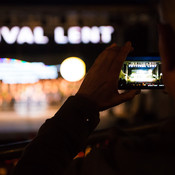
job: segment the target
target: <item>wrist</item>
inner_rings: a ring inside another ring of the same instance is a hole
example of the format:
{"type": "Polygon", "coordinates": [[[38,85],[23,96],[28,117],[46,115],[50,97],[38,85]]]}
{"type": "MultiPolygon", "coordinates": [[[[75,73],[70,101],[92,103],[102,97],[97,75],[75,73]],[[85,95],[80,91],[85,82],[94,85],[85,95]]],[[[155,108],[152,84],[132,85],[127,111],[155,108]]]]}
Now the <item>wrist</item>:
{"type": "Polygon", "coordinates": [[[79,100],[86,104],[86,105],[89,109],[90,110],[97,112],[99,112],[98,106],[96,102],[87,96],[86,95],[77,93],[74,97],[78,100],[79,100]]]}

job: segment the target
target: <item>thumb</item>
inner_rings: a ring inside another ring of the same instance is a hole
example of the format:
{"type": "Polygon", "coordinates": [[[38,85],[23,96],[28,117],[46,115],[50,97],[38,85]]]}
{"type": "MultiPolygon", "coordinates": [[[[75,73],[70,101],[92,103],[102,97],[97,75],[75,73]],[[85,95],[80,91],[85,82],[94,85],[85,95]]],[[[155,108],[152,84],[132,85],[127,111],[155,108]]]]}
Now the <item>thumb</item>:
{"type": "Polygon", "coordinates": [[[118,104],[125,102],[132,99],[137,95],[141,93],[141,90],[139,89],[135,90],[129,90],[122,93],[117,97],[118,104]]]}
{"type": "Polygon", "coordinates": [[[99,111],[103,111],[110,108],[120,104],[129,100],[133,98],[138,94],[140,94],[141,90],[130,90],[128,91],[127,91],[121,94],[116,94],[116,96],[112,96],[114,97],[110,100],[110,103],[105,104],[100,107],[99,106],[99,111]]]}

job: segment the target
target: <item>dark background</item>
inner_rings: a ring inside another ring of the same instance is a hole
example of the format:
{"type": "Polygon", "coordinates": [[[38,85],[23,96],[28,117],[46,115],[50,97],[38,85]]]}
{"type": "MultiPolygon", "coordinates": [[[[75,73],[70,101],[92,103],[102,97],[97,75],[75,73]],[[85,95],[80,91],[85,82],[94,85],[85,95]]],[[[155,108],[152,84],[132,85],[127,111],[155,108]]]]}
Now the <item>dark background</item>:
{"type": "Polygon", "coordinates": [[[1,0],[0,3],[1,4],[23,5],[24,4],[37,5],[35,4],[44,5],[50,5],[55,4],[59,5],[63,4],[70,5],[78,5],[85,4],[90,5],[95,4],[93,5],[106,4],[145,4],[149,3],[158,2],[158,0],[90,0],[86,1],[82,0],[83,1],[77,0],[16,0],[18,1],[10,0],[1,0]]]}

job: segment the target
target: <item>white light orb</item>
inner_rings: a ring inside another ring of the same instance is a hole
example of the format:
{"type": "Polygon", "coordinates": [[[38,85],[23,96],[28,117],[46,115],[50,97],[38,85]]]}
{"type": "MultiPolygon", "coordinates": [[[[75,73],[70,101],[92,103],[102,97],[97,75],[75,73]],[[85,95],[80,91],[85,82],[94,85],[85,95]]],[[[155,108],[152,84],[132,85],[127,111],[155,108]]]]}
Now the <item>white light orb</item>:
{"type": "Polygon", "coordinates": [[[84,62],[80,58],[76,57],[70,57],[66,59],[61,63],[60,70],[60,72],[63,78],[68,81],[73,82],[81,80],[85,75],[86,71],[86,66],[84,62]]]}

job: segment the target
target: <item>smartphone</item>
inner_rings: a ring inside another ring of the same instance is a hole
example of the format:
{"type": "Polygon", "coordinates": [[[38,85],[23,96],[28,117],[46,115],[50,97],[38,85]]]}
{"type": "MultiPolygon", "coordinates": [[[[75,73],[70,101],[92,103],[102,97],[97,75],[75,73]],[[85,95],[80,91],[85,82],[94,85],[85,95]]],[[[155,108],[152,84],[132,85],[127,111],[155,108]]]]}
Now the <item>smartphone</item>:
{"type": "Polygon", "coordinates": [[[160,56],[128,56],[122,67],[119,77],[118,89],[163,89],[164,87],[163,81],[162,78],[161,63],[160,56]]]}

